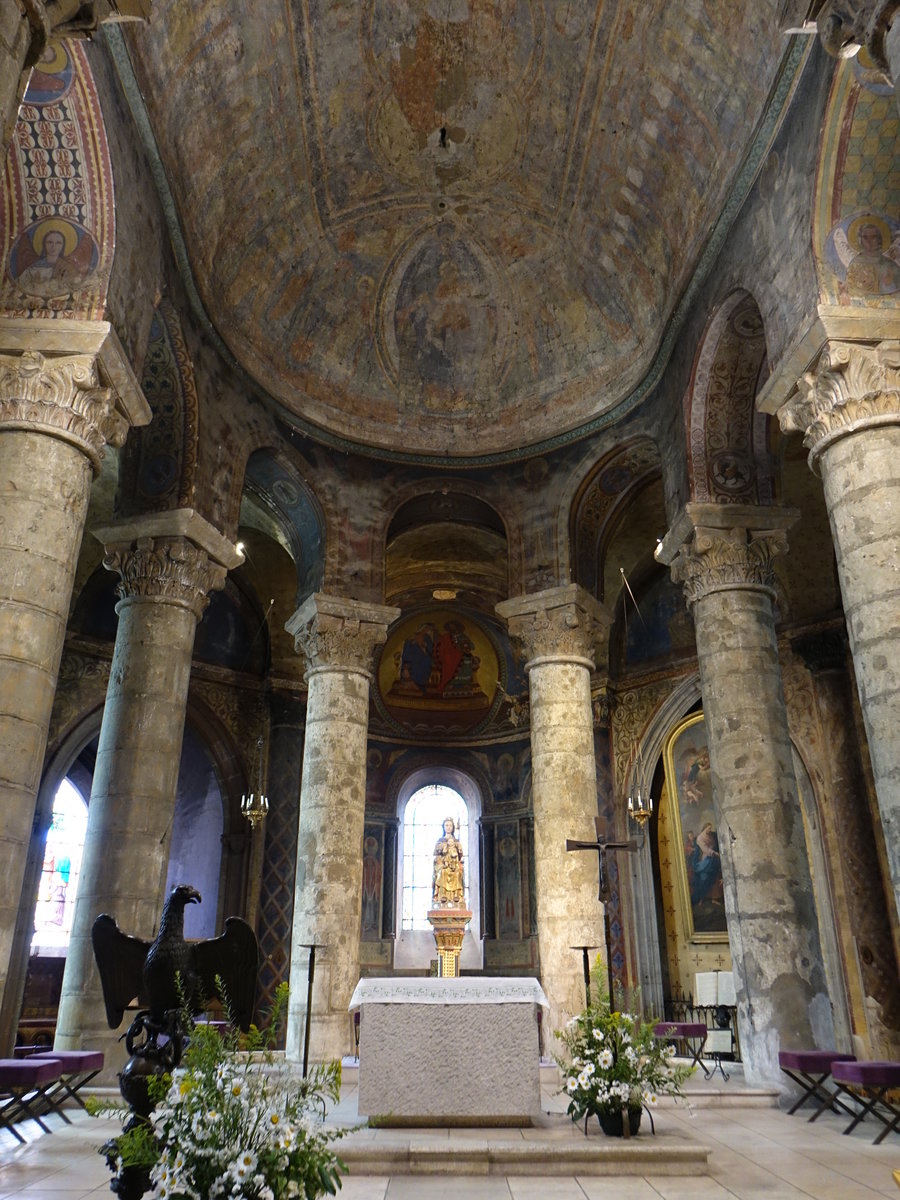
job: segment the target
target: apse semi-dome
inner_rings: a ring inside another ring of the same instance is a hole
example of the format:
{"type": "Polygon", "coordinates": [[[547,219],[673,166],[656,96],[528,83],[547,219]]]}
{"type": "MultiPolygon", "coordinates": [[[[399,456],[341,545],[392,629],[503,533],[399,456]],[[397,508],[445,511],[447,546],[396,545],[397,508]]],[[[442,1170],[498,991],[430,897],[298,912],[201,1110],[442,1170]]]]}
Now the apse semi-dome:
{"type": "Polygon", "coordinates": [[[273,0],[156,0],[149,29],[129,34],[130,52],[178,212],[198,293],[213,325],[245,370],[292,414],[332,434],[371,447],[441,455],[500,453],[578,428],[614,406],[642,381],[763,116],[785,48],[778,3],[752,0],[588,4],[587,0],[378,0],[310,5],[273,0]]]}

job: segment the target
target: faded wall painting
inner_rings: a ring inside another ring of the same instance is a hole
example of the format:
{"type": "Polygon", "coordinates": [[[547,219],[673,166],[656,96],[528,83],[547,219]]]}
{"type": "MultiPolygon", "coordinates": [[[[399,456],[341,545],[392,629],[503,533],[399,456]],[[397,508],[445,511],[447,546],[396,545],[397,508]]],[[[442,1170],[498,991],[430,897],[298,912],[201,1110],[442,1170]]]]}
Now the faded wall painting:
{"type": "Polygon", "coordinates": [[[382,918],[381,914],[384,847],[383,843],[384,831],[383,826],[366,824],[364,830],[361,919],[361,937],[365,940],[380,940],[382,928],[382,918]]]}
{"type": "Polygon", "coordinates": [[[669,736],[665,749],[665,769],[668,794],[670,798],[673,833],[679,849],[676,855],[680,900],[684,912],[687,935],[692,941],[726,941],[727,937],[723,882],[716,819],[714,810],[708,744],[704,715],[700,713],[691,715],[678,725],[669,736]]]}
{"type": "Polygon", "coordinates": [[[456,609],[435,608],[412,615],[397,626],[384,647],[378,671],[378,694],[375,702],[393,724],[409,730],[454,733],[470,732],[490,718],[500,699],[500,655],[483,625],[456,609]]]}
{"type": "Polygon", "coordinates": [[[814,235],[823,298],[832,303],[867,307],[893,304],[900,289],[900,224],[896,218],[900,201],[900,171],[897,154],[898,127],[893,94],[887,92],[874,73],[861,69],[861,64],[846,63],[836,73],[823,133],[823,148],[814,213],[814,235]]]}

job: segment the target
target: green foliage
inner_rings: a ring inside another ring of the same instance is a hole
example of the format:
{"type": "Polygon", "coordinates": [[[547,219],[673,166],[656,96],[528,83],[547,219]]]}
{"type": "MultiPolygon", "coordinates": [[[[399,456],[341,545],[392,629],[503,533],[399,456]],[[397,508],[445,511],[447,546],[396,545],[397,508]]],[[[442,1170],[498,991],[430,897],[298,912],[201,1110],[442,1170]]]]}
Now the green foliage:
{"type": "Polygon", "coordinates": [[[598,972],[594,971],[597,1000],[555,1034],[565,1046],[565,1054],[557,1059],[564,1076],[564,1090],[569,1097],[568,1114],[576,1121],[588,1115],[608,1114],[654,1104],[660,1095],[682,1096],[682,1085],[693,1073],[694,1067],[674,1063],[674,1049],[653,1035],[656,1018],[645,1017],[639,1012],[630,1013],[612,1009],[598,972]]]}
{"type": "MultiPolygon", "coordinates": [[[[220,1035],[215,1028],[201,1024],[193,1028],[182,1065],[169,1074],[148,1079],[155,1108],[148,1123],[134,1117],[120,1134],[101,1148],[112,1168],[149,1167],[154,1194],[176,1200],[210,1200],[214,1197],[236,1197],[240,1200],[286,1200],[293,1197],[309,1199],[338,1192],[344,1167],[328,1143],[342,1134],[322,1126],[327,1100],[340,1098],[340,1063],[314,1068],[305,1080],[296,1076],[291,1066],[276,1057],[272,1049],[287,1006],[287,985],[279,987],[265,1028],[253,1028],[242,1042],[236,1030],[220,1035]]],[[[97,1113],[114,1109],[111,1105],[91,1104],[97,1113]]]]}

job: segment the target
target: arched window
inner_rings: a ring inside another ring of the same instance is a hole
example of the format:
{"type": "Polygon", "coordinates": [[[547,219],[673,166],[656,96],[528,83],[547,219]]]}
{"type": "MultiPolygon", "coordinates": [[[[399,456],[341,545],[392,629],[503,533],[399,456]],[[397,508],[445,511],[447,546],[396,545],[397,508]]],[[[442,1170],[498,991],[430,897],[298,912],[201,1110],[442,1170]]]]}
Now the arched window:
{"type": "Polygon", "coordinates": [[[463,847],[466,905],[469,901],[472,864],[467,861],[469,841],[468,808],[462,795],[451,787],[435,783],[419,788],[406,803],[403,820],[403,846],[401,930],[430,930],[425,913],[433,907],[432,898],[434,848],[443,831],[443,821],[450,816],[455,821],[457,839],[463,847]]]}
{"type": "Polygon", "coordinates": [[[81,793],[65,778],[57,790],[54,800],[50,827],[47,836],[35,914],[35,922],[31,950],[33,954],[59,955],[68,947],[87,824],[87,808],[81,793]]]}

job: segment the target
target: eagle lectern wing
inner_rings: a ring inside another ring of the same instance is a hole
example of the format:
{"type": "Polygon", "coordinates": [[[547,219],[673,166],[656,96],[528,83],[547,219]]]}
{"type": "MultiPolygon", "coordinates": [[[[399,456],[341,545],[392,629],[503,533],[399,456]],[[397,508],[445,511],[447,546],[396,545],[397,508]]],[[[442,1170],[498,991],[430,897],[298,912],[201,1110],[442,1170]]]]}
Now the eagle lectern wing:
{"type": "Polygon", "coordinates": [[[247,1031],[252,1019],[259,964],[259,950],[256,936],[250,925],[240,917],[229,917],[225,923],[225,931],[220,937],[192,944],[192,963],[197,979],[194,995],[203,1001],[220,996],[215,976],[220,977],[231,1015],[243,1031],[247,1031]]]}
{"type": "Polygon", "coordinates": [[[142,971],[150,943],[142,939],[123,933],[118,927],[113,917],[107,914],[100,914],[93,923],[91,935],[94,954],[100,976],[109,1027],[115,1029],[121,1024],[126,1007],[142,991],[142,971]]]}

